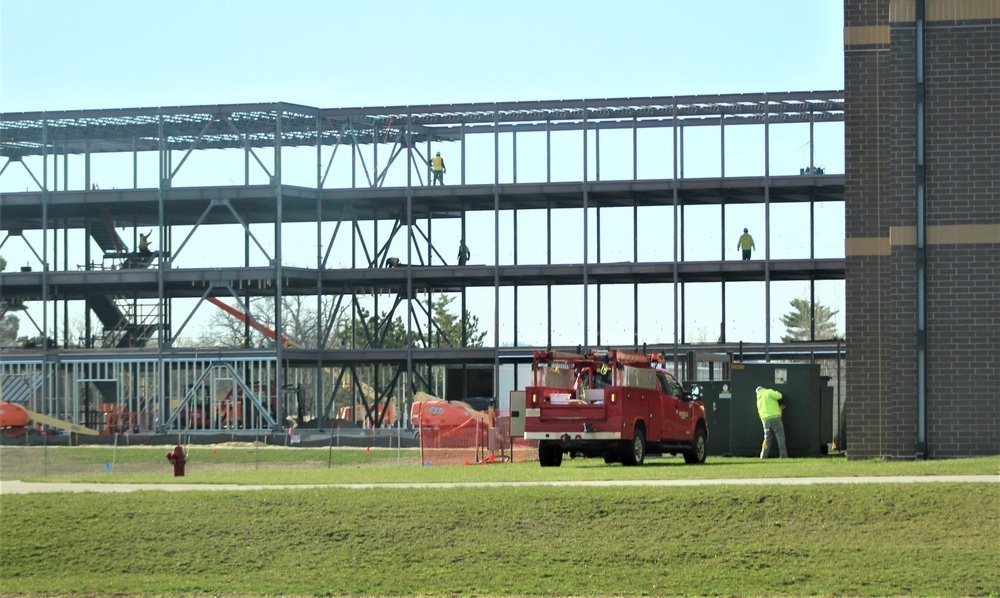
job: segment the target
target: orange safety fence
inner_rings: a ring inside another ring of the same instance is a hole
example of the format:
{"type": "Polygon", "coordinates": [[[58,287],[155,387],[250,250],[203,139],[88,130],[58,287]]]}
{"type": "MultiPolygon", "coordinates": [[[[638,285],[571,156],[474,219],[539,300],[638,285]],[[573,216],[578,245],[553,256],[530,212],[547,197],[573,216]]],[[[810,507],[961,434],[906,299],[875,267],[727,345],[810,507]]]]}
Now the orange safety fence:
{"type": "Polygon", "coordinates": [[[531,461],[537,459],[537,441],[527,441],[520,437],[512,438],[509,431],[509,410],[495,410],[492,423],[484,423],[476,419],[471,418],[459,424],[442,426],[419,426],[421,461],[423,466],[444,465],[465,465],[531,461]]]}

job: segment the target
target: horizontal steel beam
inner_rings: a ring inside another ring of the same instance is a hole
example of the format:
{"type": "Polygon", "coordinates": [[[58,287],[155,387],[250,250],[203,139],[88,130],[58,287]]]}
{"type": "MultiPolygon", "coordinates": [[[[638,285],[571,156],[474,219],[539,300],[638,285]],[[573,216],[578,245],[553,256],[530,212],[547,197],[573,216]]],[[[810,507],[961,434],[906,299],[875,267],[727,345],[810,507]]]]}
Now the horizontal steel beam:
{"type": "MultiPolygon", "coordinates": [[[[633,284],[672,283],[674,279],[674,262],[623,262],[597,264],[472,266],[402,266],[397,268],[320,270],[288,267],[283,268],[283,291],[286,296],[315,296],[318,284],[325,295],[352,294],[405,294],[409,275],[415,295],[426,292],[458,292],[467,287],[492,287],[497,281],[500,286],[516,287],[583,284],[585,270],[590,284],[633,284]]],[[[847,261],[843,258],[822,259],[702,261],[676,263],[678,281],[685,283],[755,281],[844,280],[847,261]]],[[[49,300],[80,300],[92,295],[123,295],[140,298],[158,297],[158,272],[154,269],[48,272],[47,276],[49,300]]],[[[274,269],[268,267],[177,269],[163,271],[164,294],[169,298],[200,298],[208,287],[219,286],[218,296],[227,296],[223,289],[227,286],[256,297],[274,295],[277,284],[274,269]]],[[[0,296],[18,302],[39,300],[42,296],[42,272],[5,272],[0,275],[0,296]]]]}
{"type": "MultiPolygon", "coordinates": [[[[816,341],[772,344],[756,343],[690,343],[677,345],[678,359],[682,360],[690,352],[695,352],[701,361],[714,354],[720,361],[742,356],[744,361],[764,360],[765,352],[771,360],[832,359],[846,356],[847,344],[844,340],[831,339],[816,341]]],[[[412,348],[410,352],[413,364],[448,365],[493,365],[496,359],[500,364],[531,363],[534,350],[578,351],[578,346],[557,346],[549,347],[526,346],[519,347],[412,348]]],[[[323,367],[339,367],[357,364],[392,364],[405,367],[408,351],[402,348],[386,349],[329,349],[323,350],[287,349],[284,353],[288,365],[308,368],[315,367],[318,361],[323,367]]],[[[94,350],[50,349],[47,353],[48,361],[64,363],[121,361],[129,363],[156,362],[160,354],[154,349],[116,349],[94,350]]],[[[266,349],[203,349],[170,349],[162,353],[164,360],[201,360],[236,361],[259,360],[274,355],[274,351],[266,349]]],[[[41,351],[31,350],[0,350],[0,362],[15,364],[40,363],[43,358],[41,351]]],[[[651,344],[638,346],[615,346],[615,347],[673,356],[675,348],[673,344],[651,344]]]]}
{"type": "MultiPolygon", "coordinates": [[[[500,209],[582,208],[583,185],[579,182],[556,182],[436,187],[389,187],[321,190],[287,185],[281,187],[283,223],[316,222],[316,197],[322,195],[323,221],[333,222],[343,218],[346,206],[351,206],[356,222],[374,218],[395,220],[406,205],[407,193],[413,197],[412,208],[414,217],[418,219],[449,212],[494,210],[494,192],[498,195],[500,209]]],[[[844,200],[844,175],[793,175],[769,177],[743,177],[600,181],[587,183],[588,205],[593,207],[673,205],[673,190],[677,188],[680,205],[764,204],[766,188],[771,203],[844,200]]],[[[87,219],[99,221],[104,209],[113,215],[124,214],[138,226],[158,226],[158,191],[153,189],[5,193],[0,198],[0,209],[3,213],[0,230],[37,230],[42,228],[42,200],[46,197],[50,228],[82,228],[87,219]]],[[[236,220],[228,209],[220,208],[205,212],[211,202],[228,201],[247,223],[272,223],[276,220],[275,200],[278,189],[267,185],[173,188],[162,192],[171,225],[192,225],[204,216],[203,224],[235,224],[236,220]]]]}

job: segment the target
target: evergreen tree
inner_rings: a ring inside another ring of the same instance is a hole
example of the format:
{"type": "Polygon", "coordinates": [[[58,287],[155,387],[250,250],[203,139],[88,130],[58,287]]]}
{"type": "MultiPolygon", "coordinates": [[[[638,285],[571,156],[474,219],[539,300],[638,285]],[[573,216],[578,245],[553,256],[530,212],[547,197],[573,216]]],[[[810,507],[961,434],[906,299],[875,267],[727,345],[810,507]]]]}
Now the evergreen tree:
{"type": "Polygon", "coordinates": [[[792,310],[781,317],[781,322],[785,325],[787,334],[781,337],[782,342],[788,342],[830,339],[836,338],[836,331],[837,323],[834,317],[840,310],[833,310],[817,301],[814,308],[815,319],[811,310],[809,299],[797,298],[790,301],[792,310]],[[815,338],[810,337],[815,323],[815,338]]]}
{"type": "MultiPolygon", "coordinates": [[[[383,311],[377,319],[367,310],[359,307],[357,316],[353,319],[345,314],[338,322],[334,336],[338,343],[341,339],[353,348],[367,348],[373,346],[380,348],[401,348],[407,345],[406,325],[403,317],[397,316],[388,323],[389,314],[383,311]]],[[[414,322],[411,334],[412,345],[419,348],[434,347],[462,347],[462,318],[449,309],[455,296],[439,295],[431,304],[431,317],[430,334],[428,338],[426,321],[414,322]]],[[[466,312],[466,347],[481,347],[487,332],[479,330],[479,318],[466,312]]],[[[422,302],[421,305],[427,314],[427,304],[422,302]]]]}
{"type": "MultiPolygon", "coordinates": [[[[447,309],[456,297],[444,295],[439,295],[433,304],[434,341],[432,345],[440,347],[462,347],[462,319],[447,309]]],[[[474,347],[483,347],[483,340],[486,335],[486,331],[480,332],[478,317],[470,314],[466,310],[466,341],[465,346],[474,347]]]]}
{"type": "Polygon", "coordinates": [[[17,342],[19,327],[19,320],[14,314],[9,314],[0,320],[0,345],[11,345],[17,342]]]}

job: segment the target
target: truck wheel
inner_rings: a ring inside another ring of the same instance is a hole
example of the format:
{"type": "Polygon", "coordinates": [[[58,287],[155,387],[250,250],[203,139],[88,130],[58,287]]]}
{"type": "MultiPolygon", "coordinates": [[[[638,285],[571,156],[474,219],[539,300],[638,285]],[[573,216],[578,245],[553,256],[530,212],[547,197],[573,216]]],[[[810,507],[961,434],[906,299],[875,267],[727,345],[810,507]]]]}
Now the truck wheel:
{"type": "Polygon", "coordinates": [[[627,466],[636,466],[641,465],[644,461],[646,450],[646,445],[645,436],[643,430],[637,427],[632,440],[626,442],[622,456],[622,463],[627,466]]]}
{"type": "Polygon", "coordinates": [[[705,462],[707,453],[707,435],[704,428],[698,427],[695,432],[695,438],[693,439],[691,449],[684,452],[684,459],[687,464],[702,464],[705,462]]]}
{"type": "Polygon", "coordinates": [[[539,462],[542,467],[557,467],[561,465],[563,453],[560,444],[550,441],[540,441],[538,446],[539,462]]]}

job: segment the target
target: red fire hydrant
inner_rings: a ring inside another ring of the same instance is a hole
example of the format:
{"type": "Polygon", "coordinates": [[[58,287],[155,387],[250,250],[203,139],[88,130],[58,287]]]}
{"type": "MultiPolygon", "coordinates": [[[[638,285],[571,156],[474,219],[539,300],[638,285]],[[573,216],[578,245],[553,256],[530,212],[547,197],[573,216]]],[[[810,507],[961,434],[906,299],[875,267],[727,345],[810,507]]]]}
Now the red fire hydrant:
{"type": "Polygon", "coordinates": [[[177,445],[172,451],[167,453],[166,457],[173,467],[173,477],[183,477],[185,474],[186,457],[181,446],[177,445]]]}

